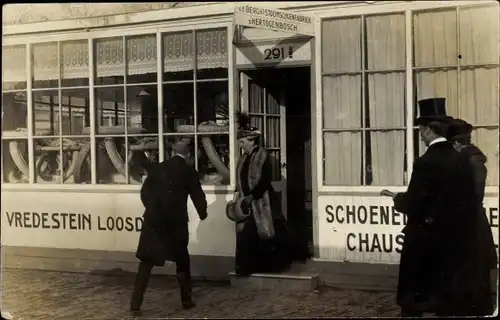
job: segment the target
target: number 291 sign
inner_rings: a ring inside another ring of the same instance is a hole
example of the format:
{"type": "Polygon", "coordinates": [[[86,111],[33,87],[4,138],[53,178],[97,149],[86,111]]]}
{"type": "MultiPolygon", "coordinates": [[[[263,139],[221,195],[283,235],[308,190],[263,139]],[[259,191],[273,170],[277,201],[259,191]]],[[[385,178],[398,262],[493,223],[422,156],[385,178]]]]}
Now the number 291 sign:
{"type": "Polygon", "coordinates": [[[287,58],[292,59],[293,59],[294,49],[294,47],[290,45],[286,46],[275,46],[271,48],[268,48],[264,49],[264,60],[283,60],[287,58]]]}
{"type": "Polygon", "coordinates": [[[291,62],[296,63],[298,62],[309,63],[311,59],[311,47],[309,42],[296,42],[292,43],[272,44],[255,44],[237,47],[236,56],[236,65],[278,65],[291,62]]]}

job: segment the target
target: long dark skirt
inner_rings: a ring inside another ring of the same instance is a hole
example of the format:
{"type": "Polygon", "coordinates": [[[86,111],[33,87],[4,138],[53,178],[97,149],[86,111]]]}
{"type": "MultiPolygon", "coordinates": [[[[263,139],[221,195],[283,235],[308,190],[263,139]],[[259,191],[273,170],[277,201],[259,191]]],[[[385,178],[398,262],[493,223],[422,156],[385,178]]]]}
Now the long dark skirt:
{"type": "Polygon", "coordinates": [[[245,222],[243,230],[237,232],[235,262],[235,270],[238,275],[248,275],[254,273],[261,273],[270,272],[274,273],[284,271],[290,267],[292,260],[290,253],[290,244],[288,239],[286,221],[282,219],[278,219],[274,220],[274,225],[276,234],[274,238],[270,240],[263,240],[259,238],[253,217],[249,217],[245,222]]]}

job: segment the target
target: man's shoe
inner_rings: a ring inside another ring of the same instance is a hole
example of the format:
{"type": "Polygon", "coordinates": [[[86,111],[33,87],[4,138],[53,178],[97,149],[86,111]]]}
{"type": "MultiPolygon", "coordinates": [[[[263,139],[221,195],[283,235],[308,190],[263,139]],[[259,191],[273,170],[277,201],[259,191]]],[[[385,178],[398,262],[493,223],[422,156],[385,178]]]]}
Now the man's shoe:
{"type": "Polygon", "coordinates": [[[188,301],[186,302],[182,302],[182,306],[184,310],[188,310],[193,308],[197,305],[192,301],[188,301]]]}

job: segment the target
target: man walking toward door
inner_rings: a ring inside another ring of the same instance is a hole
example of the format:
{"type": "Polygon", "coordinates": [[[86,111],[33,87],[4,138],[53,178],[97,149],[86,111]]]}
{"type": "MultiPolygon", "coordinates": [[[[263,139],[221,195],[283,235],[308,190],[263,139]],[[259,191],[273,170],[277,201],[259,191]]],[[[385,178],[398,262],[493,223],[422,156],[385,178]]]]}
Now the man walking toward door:
{"type": "Polygon", "coordinates": [[[174,144],[174,154],[171,159],[152,166],[144,183],[141,190],[141,199],[145,208],[143,227],[141,231],[136,257],[140,260],[130,306],[131,311],[135,313],[139,312],[150,277],[152,268],[156,266],[163,266],[166,260],[175,261],[177,277],[180,286],[182,307],[189,310],[195,306],[191,296],[192,292],[191,282],[190,259],[188,248],[189,239],[188,224],[187,197],[190,196],[201,220],[205,220],[207,216],[207,203],[205,194],[201,187],[196,170],[189,165],[190,153],[188,143],[182,140],[174,144]]]}

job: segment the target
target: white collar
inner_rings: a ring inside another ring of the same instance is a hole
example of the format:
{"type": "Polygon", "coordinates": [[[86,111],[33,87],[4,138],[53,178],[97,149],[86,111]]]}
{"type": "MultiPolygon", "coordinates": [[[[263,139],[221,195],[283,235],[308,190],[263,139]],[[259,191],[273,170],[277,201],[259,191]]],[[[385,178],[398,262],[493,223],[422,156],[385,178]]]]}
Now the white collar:
{"type": "Polygon", "coordinates": [[[179,154],[174,154],[173,157],[176,156],[178,156],[184,159],[185,160],[186,159],[183,155],[179,154]]]}
{"type": "Polygon", "coordinates": [[[440,137],[435,139],[429,143],[429,147],[433,145],[434,144],[442,142],[446,142],[447,141],[446,138],[442,137],[440,137]]]}

